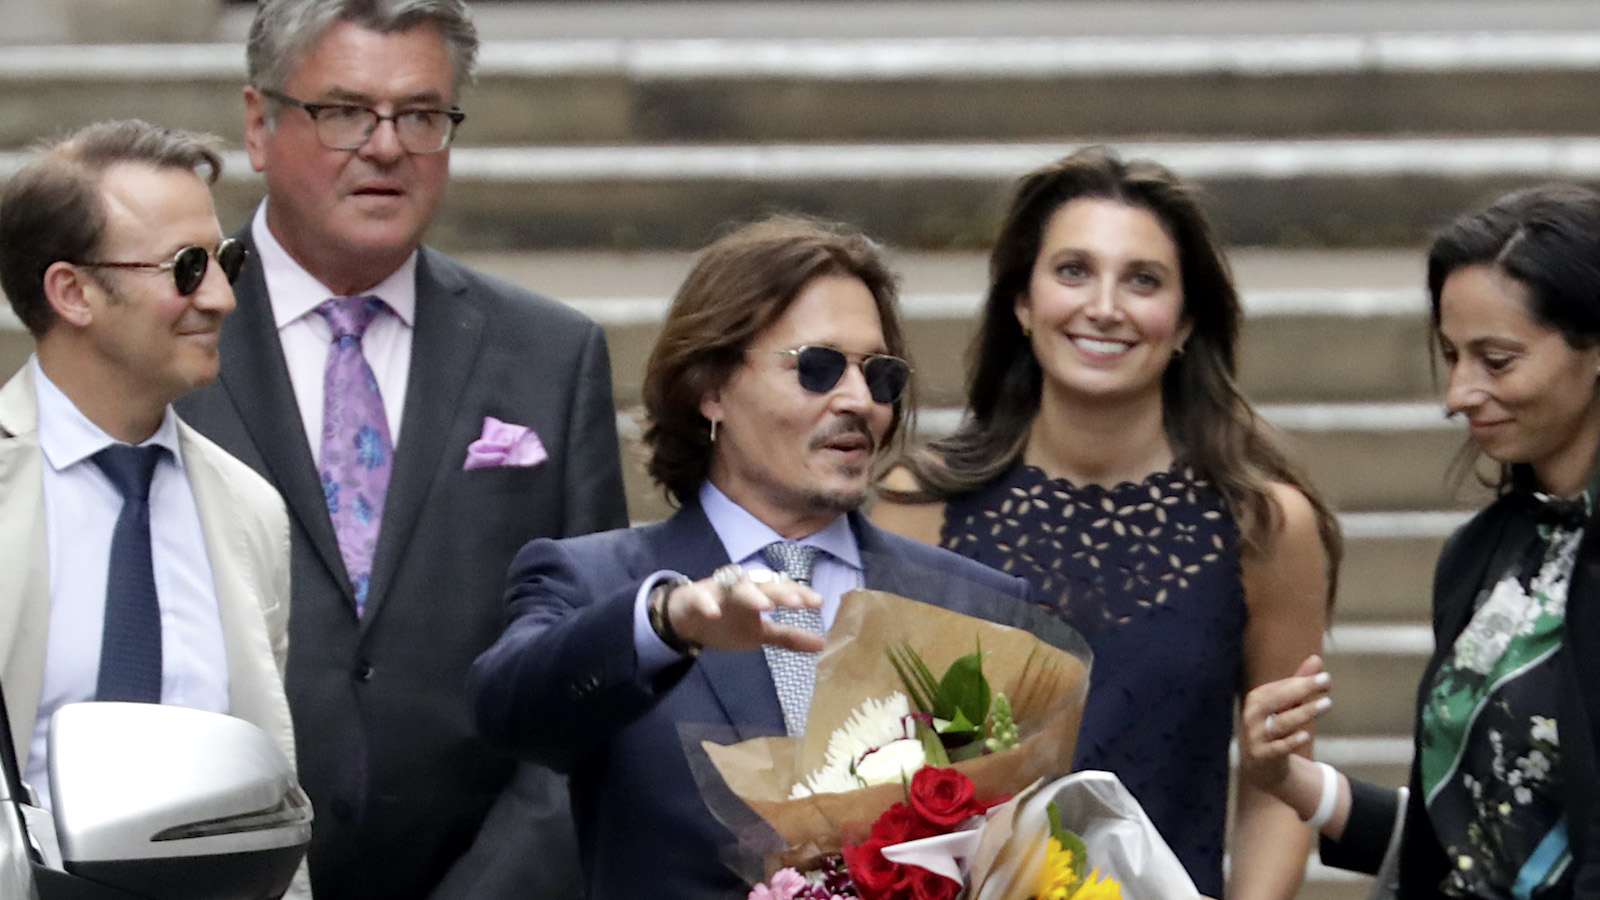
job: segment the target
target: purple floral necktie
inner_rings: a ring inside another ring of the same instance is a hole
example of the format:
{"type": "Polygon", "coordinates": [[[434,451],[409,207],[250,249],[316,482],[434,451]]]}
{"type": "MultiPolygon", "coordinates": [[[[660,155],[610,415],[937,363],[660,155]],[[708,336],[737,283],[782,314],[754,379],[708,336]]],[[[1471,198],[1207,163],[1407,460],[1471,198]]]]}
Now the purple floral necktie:
{"type": "Polygon", "coordinates": [[[333,334],[326,366],[320,470],[325,499],[356,600],[358,617],[364,611],[392,462],[392,444],[379,387],[360,346],[365,331],[385,305],[374,296],[332,298],[315,309],[327,320],[333,334]]]}

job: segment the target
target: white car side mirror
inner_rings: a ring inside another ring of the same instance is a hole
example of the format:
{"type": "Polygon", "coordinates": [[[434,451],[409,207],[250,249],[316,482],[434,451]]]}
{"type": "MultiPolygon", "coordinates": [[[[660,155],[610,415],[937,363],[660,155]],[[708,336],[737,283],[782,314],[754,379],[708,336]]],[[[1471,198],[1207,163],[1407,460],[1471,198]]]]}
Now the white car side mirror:
{"type": "Polygon", "coordinates": [[[51,718],[49,772],[54,818],[64,869],[73,875],[139,895],[173,900],[276,897],[285,891],[310,841],[312,811],[287,759],[265,732],[244,720],[220,714],[154,704],[97,702],[64,705],[51,718]]]}

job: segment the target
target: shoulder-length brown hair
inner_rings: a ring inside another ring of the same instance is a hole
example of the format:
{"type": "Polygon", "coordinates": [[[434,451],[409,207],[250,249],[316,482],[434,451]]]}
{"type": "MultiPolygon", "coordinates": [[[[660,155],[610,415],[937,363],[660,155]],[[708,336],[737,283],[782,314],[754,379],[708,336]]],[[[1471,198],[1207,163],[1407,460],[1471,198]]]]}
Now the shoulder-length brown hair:
{"type": "MultiPolygon", "coordinates": [[[[905,358],[905,340],[898,313],[897,286],[873,241],[848,226],[795,216],[776,216],[738,229],[702,250],[671,305],[647,364],[642,389],[645,421],[642,439],[649,453],[647,470],[670,498],[680,504],[693,500],[710,472],[713,450],[707,419],[699,412],[702,398],[722,387],[742,362],[746,349],[756,337],[774,325],[813,279],[832,275],[859,278],[874,297],[888,353],[905,358]]],[[[895,406],[883,445],[892,447],[915,400],[910,384],[895,406]]]]}
{"type": "Polygon", "coordinates": [[[1269,548],[1282,514],[1267,485],[1276,480],[1299,488],[1312,502],[1327,558],[1330,604],[1343,544],[1336,518],[1306,478],[1287,459],[1236,386],[1236,358],[1241,312],[1231,274],[1191,189],[1166,168],[1147,160],[1124,161],[1105,147],[1090,147],[1026,175],[1018,183],[990,260],[990,280],[978,333],[968,354],[967,411],[956,432],[921,449],[904,461],[920,485],[916,492],[885,490],[885,496],[909,501],[947,499],[970,492],[995,478],[1021,458],[1041,402],[1042,370],[1014,312],[1016,300],[1027,290],[1046,227],[1057,210],[1077,199],[1106,199],[1143,209],[1155,216],[1176,245],[1180,263],[1185,318],[1193,327],[1183,355],[1173,358],[1162,375],[1164,427],[1176,453],[1215,485],[1239,521],[1243,545],[1257,551],[1269,548]]]}

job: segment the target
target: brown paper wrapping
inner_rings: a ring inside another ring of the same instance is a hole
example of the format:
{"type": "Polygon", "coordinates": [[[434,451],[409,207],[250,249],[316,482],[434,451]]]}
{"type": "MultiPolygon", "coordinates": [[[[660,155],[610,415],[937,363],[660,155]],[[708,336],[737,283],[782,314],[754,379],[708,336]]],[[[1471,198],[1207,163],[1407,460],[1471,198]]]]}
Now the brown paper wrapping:
{"type": "Polygon", "coordinates": [[[804,738],[768,737],[725,746],[706,741],[701,745],[729,788],[787,840],[791,850],[768,862],[769,869],[840,851],[848,825],[864,829],[895,802],[905,799],[904,785],[887,784],[844,793],[789,799],[792,788],[823,764],[829,735],[865,700],[905,690],[886,653],[906,643],[919,652],[937,678],[955,660],[980,648],[984,653],[984,671],[993,691],[1007,694],[1022,738],[1019,748],[954,764],[974,781],[979,799],[1015,793],[1041,778],[1069,772],[1087,690],[1089,670],[1087,649],[1062,650],[1023,630],[996,624],[884,592],[857,590],[846,594],[818,662],[817,681],[804,738]]]}

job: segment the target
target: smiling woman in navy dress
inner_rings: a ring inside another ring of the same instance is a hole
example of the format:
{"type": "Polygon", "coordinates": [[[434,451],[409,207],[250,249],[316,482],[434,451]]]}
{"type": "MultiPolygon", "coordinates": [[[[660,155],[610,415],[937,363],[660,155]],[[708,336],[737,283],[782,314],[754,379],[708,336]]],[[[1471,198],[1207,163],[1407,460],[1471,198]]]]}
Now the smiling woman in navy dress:
{"type": "MultiPolygon", "coordinates": [[[[1137,797],[1204,894],[1222,897],[1230,743],[1236,699],[1250,686],[1289,675],[1306,655],[1319,651],[1340,545],[1334,517],[1273,444],[1234,384],[1240,312],[1236,292],[1204,218],[1187,188],[1159,165],[1089,148],[1022,178],[991,260],[991,280],[969,370],[967,411],[958,431],[916,453],[886,478],[877,523],[1029,579],[1058,615],[1085,635],[1097,657],[1074,766],[1114,771],[1137,797]]],[[[1311,837],[1288,807],[1248,785],[1240,791],[1233,833],[1229,898],[1289,898],[1299,885],[1311,837]]]]}

